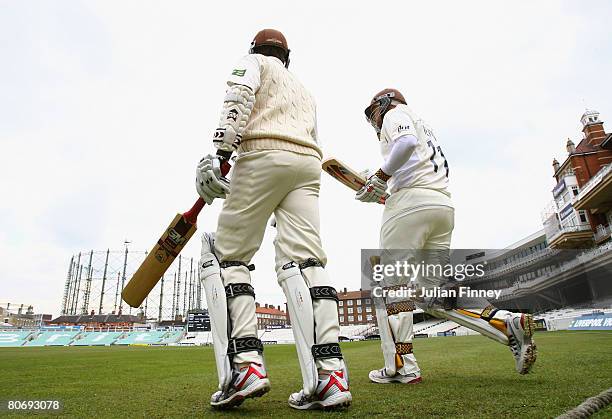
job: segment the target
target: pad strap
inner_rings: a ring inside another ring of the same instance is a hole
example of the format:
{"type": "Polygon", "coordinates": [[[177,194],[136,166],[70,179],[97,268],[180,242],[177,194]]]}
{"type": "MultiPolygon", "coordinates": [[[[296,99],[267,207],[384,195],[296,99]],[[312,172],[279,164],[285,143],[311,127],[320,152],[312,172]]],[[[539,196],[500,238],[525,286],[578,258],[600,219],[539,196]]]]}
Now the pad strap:
{"type": "Polygon", "coordinates": [[[319,267],[324,268],[322,262],[315,258],[308,258],[303,262],[298,265],[301,270],[305,269],[309,267],[319,267]]]}
{"type": "Polygon", "coordinates": [[[396,353],[399,355],[403,355],[412,354],[413,352],[413,347],[412,343],[395,343],[396,353]]]}
{"type": "Polygon", "coordinates": [[[311,349],[314,360],[318,359],[337,358],[341,359],[343,358],[342,354],[341,349],[338,343],[328,343],[324,344],[317,344],[313,345],[311,349]]]}
{"type": "Polygon", "coordinates": [[[255,293],[253,288],[250,284],[246,283],[233,283],[226,286],[225,289],[226,297],[231,298],[236,297],[242,295],[249,295],[255,298],[255,293]]]}
{"type": "Polygon", "coordinates": [[[239,353],[252,351],[256,351],[261,354],[263,351],[263,345],[260,339],[253,337],[238,337],[229,340],[227,353],[230,358],[239,353]]]}
{"type": "Polygon", "coordinates": [[[404,312],[410,312],[414,311],[416,307],[414,301],[400,301],[402,302],[391,303],[386,305],[387,315],[395,315],[404,312]]]}
{"type": "Polygon", "coordinates": [[[310,288],[311,299],[329,299],[334,300],[338,303],[338,298],[336,289],[331,286],[315,286],[310,288]]]}
{"type": "Polygon", "coordinates": [[[245,262],[237,261],[224,261],[219,263],[219,267],[224,268],[242,266],[246,267],[249,271],[254,271],[255,269],[255,265],[253,264],[246,264],[245,262]]]}
{"type": "Polygon", "coordinates": [[[499,310],[492,305],[488,305],[490,306],[485,307],[481,313],[480,315],[481,319],[485,320],[485,321],[489,322],[493,319],[495,315],[499,310]]]}

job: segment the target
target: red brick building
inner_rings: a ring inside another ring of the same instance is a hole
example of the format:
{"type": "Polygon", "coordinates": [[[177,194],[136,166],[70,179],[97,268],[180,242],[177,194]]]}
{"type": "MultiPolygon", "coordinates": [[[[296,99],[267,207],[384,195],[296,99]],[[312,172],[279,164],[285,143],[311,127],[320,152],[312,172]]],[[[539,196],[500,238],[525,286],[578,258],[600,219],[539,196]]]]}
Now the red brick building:
{"type": "Polygon", "coordinates": [[[350,325],[362,325],[374,323],[376,322],[376,314],[374,305],[369,291],[364,291],[360,289],[359,291],[348,291],[345,289],[337,294],[339,299],[338,306],[339,322],[341,326],[350,325]]]}
{"type": "Polygon", "coordinates": [[[286,327],[288,324],[287,316],[286,312],[281,310],[280,306],[276,307],[266,304],[262,306],[258,303],[256,303],[256,311],[257,325],[258,329],[275,328],[286,327]]]}
{"type": "Polygon", "coordinates": [[[583,137],[577,145],[569,138],[566,145],[568,155],[562,164],[553,159],[554,177],[557,183],[552,192],[554,199],[544,213],[543,221],[549,246],[553,248],[583,248],[601,244],[610,240],[612,220],[612,134],[606,133],[597,111],[587,110],[581,118],[583,137]]]}

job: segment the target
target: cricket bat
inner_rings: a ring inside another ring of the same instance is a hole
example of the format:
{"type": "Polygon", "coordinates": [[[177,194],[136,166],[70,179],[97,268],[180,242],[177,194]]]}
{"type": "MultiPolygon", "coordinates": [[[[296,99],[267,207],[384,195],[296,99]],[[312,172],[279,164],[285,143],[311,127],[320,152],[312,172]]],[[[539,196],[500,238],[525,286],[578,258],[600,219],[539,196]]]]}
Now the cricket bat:
{"type": "MultiPolygon", "coordinates": [[[[322,163],[322,170],[346,186],[355,191],[359,190],[366,184],[366,178],[336,158],[331,157],[326,159],[322,163]]],[[[385,199],[383,197],[378,203],[385,204],[385,199]]]]}
{"type": "MultiPolygon", "coordinates": [[[[197,228],[196,224],[198,216],[205,204],[203,198],[198,198],[192,208],[183,214],[177,214],[130,280],[122,291],[122,299],[133,308],[139,307],[193,235],[197,228]]],[[[229,172],[230,165],[226,160],[221,167],[223,177],[229,172]]]]}

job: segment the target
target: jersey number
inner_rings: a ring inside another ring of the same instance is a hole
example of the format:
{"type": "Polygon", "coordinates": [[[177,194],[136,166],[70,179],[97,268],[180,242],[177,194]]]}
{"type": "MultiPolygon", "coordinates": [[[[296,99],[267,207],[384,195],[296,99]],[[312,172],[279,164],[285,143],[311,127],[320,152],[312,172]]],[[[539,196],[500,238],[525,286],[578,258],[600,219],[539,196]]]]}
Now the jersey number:
{"type": "MultiPolygon", "coordinates": [[[[440,146],[435,146],[431,140],[427,140],[427,145],[432,148],[433,153],[429,160],[433,163],[434,171],[437,174],[439,167],[435,160],[438,151],[439,152],[444,161],[444,167],[446,171],[446,176],[448,179],[449,172],[449,168],[448,163],[442,150],[440,146]]],[[[436,138],[433,133],[432,130],[426,127],[423,127],[424,132],[428,137],[432,137],[437,142],[436,138]]]]}
{"type": "Polygon", "coordinates": [[[435,160],[437,153],[438,152],[439,152],[444,161],[444,167],[446,171],[446,176],[448,179],[449,173],[449,168],[448,163],[443,152],[442,151],[440,146],[435,147],[433,143],[430,139],[427,143],[432,149],[433,153],[431,157],[430,156],[430,160],[432,163],[434,168],[434,172],[437,173],[439,168],[439,167],[435,160]]]}

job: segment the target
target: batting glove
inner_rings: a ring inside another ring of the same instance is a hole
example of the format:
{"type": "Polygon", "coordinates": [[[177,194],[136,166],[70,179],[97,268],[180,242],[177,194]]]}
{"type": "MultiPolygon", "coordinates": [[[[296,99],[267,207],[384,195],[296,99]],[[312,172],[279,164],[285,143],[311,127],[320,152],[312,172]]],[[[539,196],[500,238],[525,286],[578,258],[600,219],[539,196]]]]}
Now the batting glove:
{"type": "Polygon", "coordinates": [[[372,202],[377,203],[381,201],[381,199],[385,199],[389,196],[386,191],[387,187],[387,180],[389,177],[380,170],[376,174],[368,178],[364,187],[359,190],[356,195],[355,199],[364,202],[372,202]]]}
{"type": "Polygon", "coordinates": [[[221,175],[221,160],[218,156],[214,156],[209,154],[200,160],[196,172],[196,189],[199,195],[203,198],[206,203],[210,205],[215,198],[226,198],[227,194],[230,193],[230,181],[221,175]]]}

